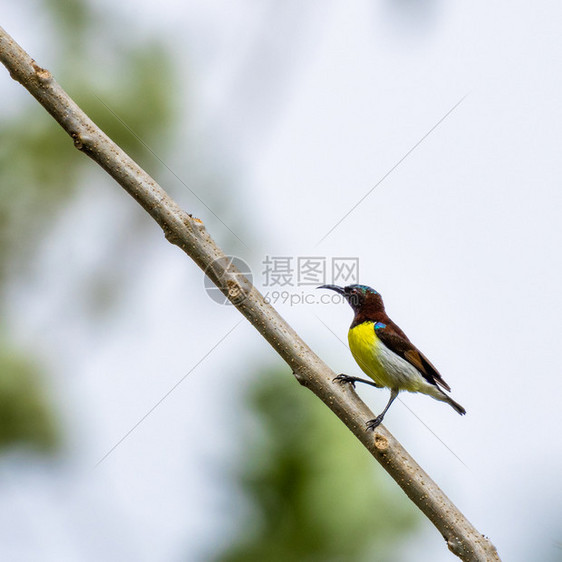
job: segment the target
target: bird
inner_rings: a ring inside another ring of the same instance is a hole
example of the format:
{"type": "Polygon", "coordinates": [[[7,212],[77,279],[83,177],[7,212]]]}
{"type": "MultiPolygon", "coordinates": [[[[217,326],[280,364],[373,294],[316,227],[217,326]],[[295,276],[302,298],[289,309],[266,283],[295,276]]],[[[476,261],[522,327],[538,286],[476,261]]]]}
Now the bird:
{"type": "Polygon", "coordinates": [[[339,375],[333,380],[343,384],[349,383],[354,386],[357,381],[379,388],[390,388],[390,398],[384,409],[377,417],[367,422],[367,429],[372,430],[379,426],[388,410],[400,391],[419,392],[428,395],[437,400],[448,403],[460,415],[466,414],[466,410],[445,392],[452,390],[434,366],[389,317],[386,313],[381,295],[374,289],[365,285],[354,284],[343,287],[336,285],[321,285],[318,289],[329,289],[342,295],[354,311],[354,317],[348,333],[349,348],[355,360],[363,371],[372,381],[343,374],[339,375]]]}

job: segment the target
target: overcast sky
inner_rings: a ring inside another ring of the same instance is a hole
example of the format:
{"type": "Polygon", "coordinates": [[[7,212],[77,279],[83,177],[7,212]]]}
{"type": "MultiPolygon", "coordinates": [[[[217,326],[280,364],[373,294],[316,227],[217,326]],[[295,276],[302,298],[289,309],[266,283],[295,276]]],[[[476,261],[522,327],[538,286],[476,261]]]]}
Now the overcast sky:
{"type": "MultiPolygon", "coordinates": [[[[171,175],[158,178],[184,208],[203,219],[224,249],[249,262],[257,285],[266,291],[263,261],[269,257],[358,258],[360,281],[381,292],[389,314],[439,369],[468,414],[461,418],[446,406],[423,396],[403,395],[384,420],[386,425],[480,531],[490,537],[504,560],[528,561],[540,550],[543,560],[561,560],[561,361],[560,353],[562,160],[561,5],[556,2],[447,3],[442,1],[270,2],[183,2],[148,1],[107,4],[132,21],[123,34],[161,29],[176,50],[178,68],[189,77],[188,139],[169,160],[178,169],[186,146],[197,147],[208,160],[219,162],[230,189],[217,215],[242,239],[242,245],[171,175]],[[420,423],[404,405],[412,409],[432,431],[420,423]]],[[[212,465],[225,463],[237,449],[223,429],[238,407],[231,397],[240,394],[250,364],[275,360],[270,349],[236,311],[204,298],[202,273],[158,234],[146,250],[146,270],[124,301],[112,330],[92,335],[80,321],[80,295],[68,289],[92,266],[85,260],[61,278],[60,269],[67,255],[85,255],[111,245],[113,226],[98,223],[134,204],[107,188],[89,186],[57,224],[41,261],[40,282],[17,290],[12,310],[22,342],[42,341],[63,386],[65,415],[72,420],[75,456],[62,467],[25,470],[14,457],[0,463],[6,483],[1,491],[0,518],[31,539],[0,539],[1,558],[28,560],[41,551],[47,560],[176,560],[192,546],[195,560],[204,556],[210,521],[223,514],[224,492],[213,478],[212,465]],[[89,469],[234,326],[234,330],[97,470],[89,469]],[[215,427],[198,427],[201,415],[224,421],[215,427]],[[80,226],[82,236],[67,236],[80,226]]],[[[323,323],[345,342],[352,311],[344,304],[299,304],[278,304],[283,315],[336,372],[358,373],[350,354],[323,323]]],[[[43,66],[49,67],[48,47],[25,7],[11,6],[2,24],[43,66]]],[[[424,560],[455,560],[430,524],[424,539],[424,560]]],[[[3,72],[0,91],[15,102],[27,94],[3,72]]],[[[388,393],[359,389],[375,412],[384,406],[388,393]]],[[[292,286],[291,295],[315,294],[310,286],[292,286]]],[[[421,559],[414,545],[403,554],[413,562],[421,559]]]]}

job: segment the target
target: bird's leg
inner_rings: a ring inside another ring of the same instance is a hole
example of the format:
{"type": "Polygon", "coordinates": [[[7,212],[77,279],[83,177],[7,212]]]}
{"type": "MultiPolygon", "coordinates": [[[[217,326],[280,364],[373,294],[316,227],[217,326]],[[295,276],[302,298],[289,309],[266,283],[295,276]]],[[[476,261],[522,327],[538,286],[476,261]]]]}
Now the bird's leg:
{"type": "Polygon", "coordinates": [[[366,422],[367,430],[374,430],[377,426],[381,424],[386,413],[393,402],[399,394],[399,389],[391,389],[390,398],[386,406],[382,412],[375,418],[366,422]]]}
{"type": "Polygon", "coordinates": [[[383,386],[375,383],[375,382],[360,378],[351,376],[344,374],[340,374],[333,379],[334,382],[338,382],[342,384],[351,384],[354,388],[356,382],[361,382],[373,386],[377,388],[383,388],[383,386]]]}

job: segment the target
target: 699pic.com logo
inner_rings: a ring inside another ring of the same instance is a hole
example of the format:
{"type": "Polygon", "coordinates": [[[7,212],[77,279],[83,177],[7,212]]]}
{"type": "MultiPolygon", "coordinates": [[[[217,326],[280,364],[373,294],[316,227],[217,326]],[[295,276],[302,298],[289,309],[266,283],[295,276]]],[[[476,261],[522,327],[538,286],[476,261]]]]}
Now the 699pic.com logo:
{"type": "Polygon", "coordinates": [[[252,273],[248,264],[243,260],[235,256],[224,256],[215,260],[205,269],[204,286],[207,293],[212,300],[222,305],[226,305],[239,304],[245,300],[249,294],[251,290],[253,279],[252,273]],[[226,292],[230,298],[225,296],[226,292]]]}

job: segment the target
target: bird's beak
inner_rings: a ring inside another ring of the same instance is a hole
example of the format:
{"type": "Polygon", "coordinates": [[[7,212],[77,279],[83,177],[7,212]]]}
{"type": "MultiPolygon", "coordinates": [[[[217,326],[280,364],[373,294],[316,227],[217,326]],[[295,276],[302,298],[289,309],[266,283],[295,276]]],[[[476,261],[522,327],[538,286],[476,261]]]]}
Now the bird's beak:
{"type": "Polygon", "coordinates": [[[327,289],[332,290],[336,292],[345,297],[345,292],[344,288],[336,285],[323,285],[316,288],[321,289],[327,289]]]}

